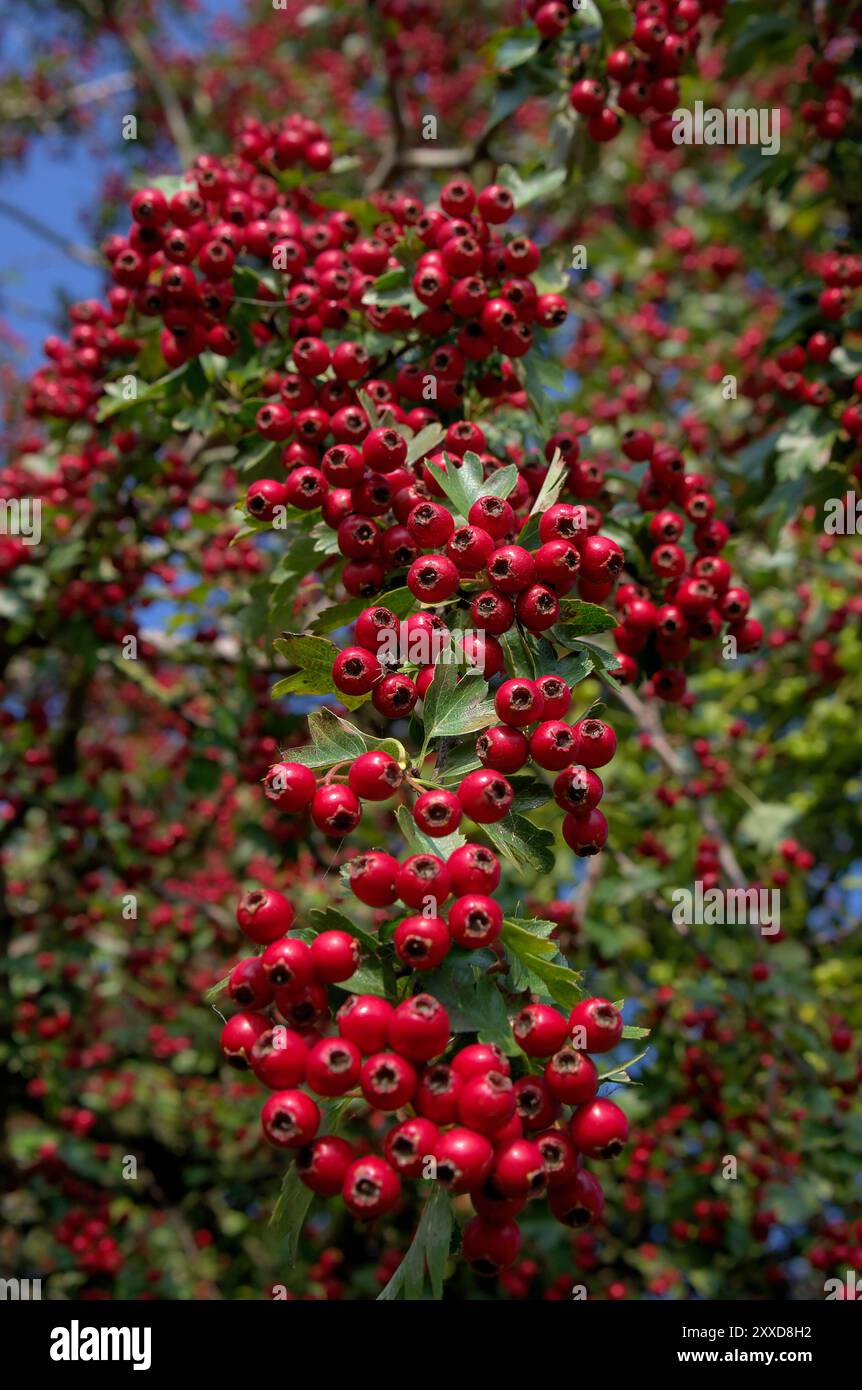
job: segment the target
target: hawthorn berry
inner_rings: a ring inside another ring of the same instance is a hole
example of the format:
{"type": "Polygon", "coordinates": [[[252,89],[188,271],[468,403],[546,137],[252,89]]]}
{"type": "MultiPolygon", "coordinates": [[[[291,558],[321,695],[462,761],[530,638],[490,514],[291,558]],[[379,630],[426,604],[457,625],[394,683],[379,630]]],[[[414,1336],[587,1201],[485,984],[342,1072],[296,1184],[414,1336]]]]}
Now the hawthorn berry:
{"type": "Polygon", "coordinates": [[[317,1195],[328,1197],[334,1196],[342,1192],[347,1171],[355,1157],[353,1146],[346,1140],[337,1136],[328,1135],[319,1137],[297,1151],[296,1170],[301,1181],[317,1195]]]}
{"type": "Polygon", "coordinates": [[[413,1097],[417,1084],[417,1074],[410,1062],[398,1054],[384,1051],[368,1057],[361,1069],[360,1084],[365,1100],[377,1109],[385,1111],[394,1111],[407,1104],[413,1097]]]}
{"type": "Polygon", "coordinates": [[[458,798],[463,812],[478,824],[496,823],[507,815],[514,801],[514,792],[509,782],[500,774],[489,769],[482,769],[467,774],[458,789],[458,798]]]}
{"type": "Polygon", "coordinates": [[[254,889],[244,895],[237,907],[237,923],[247,937],[259,944],[266,945],[289,931],[294,922],[294,909],[285,896],[273,889],[254,889]]]}
{"type": "Polygon", "coordinates": [[[395,1051],[413,1061],[425,1062],[445,1051],[450,1035],[449,1016],[441,1003],[428,994],[419,994],[404,1000],[395,1008],[389,1023],[389,1045],[395,1051]]]}
{"type": "Polygon", "coordinates": [[[301,1148],[313,1139],[319,1127],[321,1117],[319,1109],[313,1099],[303,1091],[287,1089],[275,1092],[266,1100],[261,1112],[261,1124],[265,1137],[274,1146],[284,1148],[301,1148]]]}
{"type": "Polygon", "coordinates": [[[314,973],[318,981],[328,984],[339,983],[350,978],[358,968],[361,960],[359,943],[356,938],[342,930],[325,930],[313,939],[310,945],[310,952],[314,973]]]}
{"type": "Polygon", "coordinates": [[[599,996],[579,1001],[571,1011],[568,1020],[568,1033],[575,1047],[580,1047],[589,1052],[604,1053],[616,1047],[622,1038],[623,1022],[621,1013],[615,1005],[599,996]]]}
{"type": "Polygon", "coordinates": [[[469,1192],[481,1186],[490,1173],[493,1164],[494,1152],[490,1139],[470,1128],[456,1126],[440,1135],[434,1150],[437,1180],[453,1194],[469,1192]]]}
{"type": "Polygon", "coordinates": [[[354,995],[349,996],[336,1015],[336,1022],[340,1035],[355,1044],[365,1056],[382,1052],[387,1045],[390,1024],[394,1009],[385,999],[375,995],[354,995]]]}
{"type": "Polygon", "coordinates": [[[628,1120],[624,1112],[613,1102],[606,1098],[600,1097],[582,1106],[574,1112],[569,1123],[569,1133],[579,1152],[591,1158],[615,1158],[622,1150],[628,1136],[628,1120]]]}
{"type": "Polygon", "coordinates": [[[345,1204],[354,1216],[368,1221],[391,1211],[398,1202],[401,1192],[400,1181],[396,1172],[383,1158],[371,1155],[353,1161],[348,1168],[344,1177],[342,1193],[345,1204]]]}
{"type": "Polygon", "coordinates": [[[439,965],[448,953],[451,946],[451,939],[446,922],[438,917],[429,917],[414,915],[405,919],[396,927],[392,940],[398,958],[406,965],[418,970],[431,969],[439,965]]]}

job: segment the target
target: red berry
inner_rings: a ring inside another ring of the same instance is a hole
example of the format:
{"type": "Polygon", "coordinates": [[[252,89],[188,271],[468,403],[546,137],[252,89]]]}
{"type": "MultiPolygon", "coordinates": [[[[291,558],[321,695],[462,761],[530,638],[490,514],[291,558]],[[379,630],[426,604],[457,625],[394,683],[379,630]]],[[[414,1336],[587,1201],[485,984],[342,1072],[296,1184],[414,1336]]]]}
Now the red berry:
{"type": "Polygon", "coordinates": [[[299,1085],[305,1078],[308,1050],[300,1035],[282,1025],[277,1025],[261,1033],[251,1048],[249,1059],[254,1074],[264,1085],[274,1090],[290,1089],[299,1085]]]}
{"type": "Polygon", "coordinates": [[[603,813],[596,808],[567,814],[563,822],[563,835],[567,843],[580,858],[597,854],[606,844],[608,835],[608,823],[603,813]]]}
{"type": "Polygon", "coordinates": [[[426,834],[434,838],[444,837],[453,833],[460,823],[462,808],[458,797],[454,793],[438,788],[421,793],[413,808],[414,819],[418,827],[426,834]]]}
{"type": "Polygon", "coordinates": [[[453,890],[459,896],[475,892],[493,894],[500,882],[500,867],[498,859],[492,850],[484,846],[472,844],[467,844],[457,849],[448,857],[447,864],[453,890]]]}
{"type": "Polygon", "coordinates": [[[361,821],[361,805],[355,794],[349,787],[329,784],[318,788],[311,805],[311,815],[315,825],[322,833],[332,838],[340,838],[350,833],[361,821]]]}
{"type": "Polygon", "coordinates": [[[569,1130],[574,1143],[580,1152],[591,1158],[615,1158],[622,1150],[628,1136],[628,1120],[624,1112],[613,1102],[605,1098],[598,1098],[576,1110],[570,1121],[569,1130]]]}
{"type": "Polygon", "coordinates": [[[268,945],[261,958],[262,968],[271,985],[280,990],[298,994],[311,983],[313,975],[313,962],[310,948],[306,942],[299,939],[285,937],[268,945]]]}
{"type": "Polygon", "coordinates": [[[320,982],[328,984],[339,983],[350,978],[358,968],[361,960],[359,943],[356,938],[342,930],[327,930],[316,936],[310,946],[311,957],[315,976],[320,982]]]}
{"type": "Polygon", "coordinates": [[[450,1027],[448,1015],[442,1004],[428,994],[418,994],[401,1002],[394,1010],[389,1027],[389,1044],[392,1049],[414,1061],[426,1062],[444,1051],[449,1041],[450,1027]]]}
{"type": "Polygon", "coordinates": [[[354,646],[343,649],[334,660],[332,668],[332,677],[336,689],[346,694],[357,695],[368,693],[381,678],[383,671],[377,657],[363,647],[354,646]]]}
{"type": "Polygon", "coordinates": [[[530,587],[535,578],[535,562],[530,552],[517,545],[508,545],[499,548],[492,553],[487,565],[488,577],[495,588],[504,593],[518,593],[530,587]]]}
{"type": "Polygon", "coordinates": [[[346,867],[350,889],[361,902],[374,907],[384,907],[393,903],[398,895],[395,881],[399,866],[394,857],[382,851],[370,851],[351,860],[346,867]]]}
{"type": "Polygon", "coordinates": [[[345,1204],[352,1214],[360,1219],[369,1220],[385,1214],[393,1209],[399,1200],[401,1189],[398,1175],[383,1158],[372,1155],[355,1160],[348,1168],[344,1178],[342,1193],[345,1204]]]}
{"type": "Polygon", "coordinates": [[[477,1215],[464,1225],[462,1251],[464,1257],[478,1274],[492,1276],[513,1264],[517,1258],[521,1247],[520,1231],[515,1221],[507,1221],[501,1224],[493,1223],[477,1215]]]}
{"type": "Polygon", "coordinates": [[[394,1111],[407,1104],[413,1097],[417,1083],[416,1071],[406,1059],[392,1052],[380,1052],[367,1058],[361,1069],[360,1082],[363,1095],[369,1104],[382,1111],[394,1111]]]}
{"type": "Polygon", "coordinates": [[[365,800],[382,801],[391,797],[403,781],[403,774],[394,758],[380,750],[373,750],[360,755],[351,767],[348,776],[349,785],[357,796],[365,800]]]}
{"type": "Polygon", "coordinates": [[[414,969],[430,969],[438,966],[449,952],[451,940],[446,922],[439,918],[414,915],[403,920],[393,933],[393,945],[400,960],[414,969]]]}
{"type": "Polygon", "coordinates": [[[546,1190],[547,1180],[542,1149],[533,1141],[524,1138],[515,1140],[497,1152],[491,1179],[507,1197],[531,1197],[540,1195],[546,1190]]]}
{"type": "Polygon", "coordinates": [[[604,1204],[604,1199],[602,1189],[597,1179],[585,1169],[579,1169],[569,1182],[552,1188],[549,1195],[549,1206],[554,1217],[564,1225],[575,1228],[582,1228],[590,1224],[601,1216],[604,1204]]]}
{"type": "Polygon", "coordinates": [[[458,897],[450,908],[448,926],[453,940],[462,947],[469,949],[477,949],[489,946],[497,939],[502,928],[502,910],[493,898],[476,894],[458,897]]]}
{"type": "Polygon", "coordinates": [[[227,1021],[222,1030],[220,1038],[221,1049],[225,1058],[234,1065],[242,1067],[250,1064],[253,1047],[257,1041],[269,1028],[268,1019],[262,1013],[244,1012],[235,1015],[227,1021]]]}
{"type": "Polygon", "coordinates": [[[524,766],[529,756],[530,746],[526,737],[521,731],[508,725],[498,725],[488,729],[476,739],[476,753],[484,766],[503,773],[515,773],[524,766]]]}
{"type": "Polygon", "coordinates": [[[368,1055],[381,1052],[387,1045],[390,1022],[394,1011],[392,1006],[383,998],[373,995],[351,995],[340,1008],[336,1016],[336,1023],[340,1034],[355,1044],[363,1054],[368,1055]]]}
{"type": "Polygon", "coordinates": [[[585,1053],[569,1045],[560,1049],[548,1062],[544,1071],[545,1082],[552,1096],[563,1103],[570,1105],[583,1105],[595,1096],[598,1085],[598,1073],[594,1063],[585,1053]]]}
{"type": "Polygon", "coordinates": [[[512,1026],[513,1036],[524,1052],[530,1057],[548,1057],[559,1051],[567,1038],[567,1027],[565,1018],[555,1009],[548,1005],[538,1004],[528,1004],[513,1019],[512,1026]]]}
{"type": "Polygon", "coordinates": [[[426,1159],[433,1154],[440,1135],[437,1126],[433,1121],[421,1116],[406,1119],[389,1130],[384,1141],[384,1152],[387,1162],[403,1177],[417,1179],[423,1176],[426,1159]]]}
{"type": "Polygon", "coordinates": [[[311,769],[299,763],[274,763],[268,770],[263,782],[264,794],[282,810],[290,812],[302,811],[311,801],[317,788],[317,779],[311,769]]]}
{"type": "Polygon", "coordinates": [[[345,1139],[331,1135],[318,1137],[298,1151],[296,1162],[296,1170],[301,1181],[317,1195],[329,1197],[341,1193],[347,1171],[354,1158],[353,1146],[345,1139]]]}
{"type": "Polygon", "coordinates": [[[246,936],[261,945],[271,943],[291,929],[294,919],[294,909],[288,900],[275,889],[255,889],[245,894],[237,907],[237,923],[246,936]]]}
{"type": "Polygon", "coordinates": [[[500,774],[488,769],[482,769],[467,774],[458,789],[458,798],[463,812],[478,824],[496,823],[507,815],[513,803],[515,793],[509,782],[500,774]]]}
{"type": "Polygon", "coordinates": [[[506,724],[519,728],[535,723],[544,716],[544,698],[535,682],[525,678],[516,677],[503,682],[496,692],[494,702],[497,715],[506,724]]]}
{"type": "Polygon", "coordinates": [[[535,1136],[535,1142],[542,1156],[548,1185],[552,1188],[561,1186],[570,1182],[575,1174],[579,1160],[578,1153],[570,1136],[565,1130],[551,1128],[535,1136]]]}
{"type": "Polygon", "coordinates": [[[285,1090],[273,1093],[265,1102],[261,1112],[261,1122],[264,1134],[270,1143],[281,1148],[301,1148],[314,1138],[320,1123],[320,1110],[310,1096],[300,1090],[285,1090]]]}
{"type": "Polygon", "coordinates": [[[397,870],[395,880],[397,895],[406,905],[417,909],[441,904],[449,895],[451,888],[451,880],[448,868],[436,855],[420,854],[408,858],[397,870]]]}
{"type": "Polygon", "coordinates": [[[453,1058],[452,1067],[455,1073],[464,1081],[491,1071],[498,1071],[505,1075],[509,1074],[511,1069],[509,1061],[496,1044],[475,1043],[462,1048],[453,1058]]]}
{"type": "Polygon", "coordinates": [[[411,565],[407,577],[407,585],[416,598],[425,603],[438,603],[450,598],[457,592],[460,581],[459,572],[451,560],[441,554],[417,558],[411,565]]]}
{"type": "Polygon", "coordinates": [[[343,1037],[323,1039],[314,1045],[307,1054],[306,1081],[311,1090],[322,1096],[331,1097],[343,1095],[358,1083],[362,1063],[358,1047],[343,1037]]]}
{"type": "Polygon", "coordinates": [[[438,1181],[452,1193],[470,1192],[481,1185],[489,1175],[493,1164],[494,1152],[491,1142],[487,1137],[468,1128],[454,1127],[440,1136],[434,1151],[438,1181]]]}
{"type": "Polygon", "coordinates": [[[558,720],[550,720],[539,724],[530,737],[529,746],[530,756],[539,767],[549,770],[562,770],[571,763],[576,751],[576,741],[572,728],[567,724],[558,720]]]}
{"type": "Polygon", "coordinates": [[[610,762],[616,751],[617,741],[613,728],[597,719],[587,718],[579,721],[573,727],[576,743],[575,761],[590,769],[599,768],[610,762]]]}
{"type": "Polygon", "coordinates": [[[593,997],[579,1002],[570,1012],[568,1022],[568,1032],[574,1046],[588,1052],[603,1053],[611,1050],[618,1045],[622,1037],[623,1024],[622,1015],[615,1005],[600,997],[593,997]]]}

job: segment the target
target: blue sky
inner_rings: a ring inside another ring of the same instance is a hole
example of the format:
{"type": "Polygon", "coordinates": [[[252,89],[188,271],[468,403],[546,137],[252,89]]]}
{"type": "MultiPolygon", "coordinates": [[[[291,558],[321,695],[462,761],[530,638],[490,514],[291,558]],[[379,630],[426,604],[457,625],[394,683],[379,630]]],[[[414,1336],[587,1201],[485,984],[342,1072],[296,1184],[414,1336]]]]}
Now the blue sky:
{"type": "MultiPolygon", "coordinates": [[[[71,241],[88,244],[92,238],[83,221],[105,173],[114,168],[121,171],[130,146],[121,139],[118,115],[130,109],[119,95],[95,128],[101,153],[91,149],[92,142],[77,138],[34,139],[22,166],[0,165],[0,199],[23,209],[71,241]]],[[[58,298],[62,292],[73,300],[99,294],[104,281],[102,273],[68,258],[65,253],[0,213],[0,316],[26,344],[25,366],[34,367],[41,359],[41,342],[56,327],[58,298]]],[[[176,34],[186,48],[193,50],[204,44],[209,23],[218,14],[240,14],[242,0],[200,0],[200,18],[182,25],[176,34]]],[[[13,21],[4,26],[0,45],[4,66],[10,66],[26,48],[34,17],[16,11],[13,21]]],[[[85,75],[87,80],[105,73],[122,71],[123,64],[115,47],[101,55],[98,67],[85,75]]]]}

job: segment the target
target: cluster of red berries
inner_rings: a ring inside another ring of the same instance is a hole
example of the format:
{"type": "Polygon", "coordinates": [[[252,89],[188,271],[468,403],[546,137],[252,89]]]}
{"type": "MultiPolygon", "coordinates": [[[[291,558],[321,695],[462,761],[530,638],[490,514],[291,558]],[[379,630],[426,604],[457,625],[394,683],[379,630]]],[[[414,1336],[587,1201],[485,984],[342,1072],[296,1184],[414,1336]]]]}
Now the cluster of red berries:
{"type": "MultiPolygon", "coordinates": [[[[602,144],[612,140],[622,131],[622,112],[639,119],[648,127],[654,143],[660,148],[673,148],[671,114],[680,104],[679,74],[695,53],[700,41],[699,23],[704,13],[720,13],[725,0],[636,0],[630,5],[635,19],[631,45],[621,46],[609,52],[606,62],[606,83],[592,77],[580,77],[571,88],[570,99],[573,109],[585,118],[587,131],[591,139],[602,144]],[[616,89],[611,104],[608,87],[616,89]]],[[[572,19],[572,8],[562,0],[527,0],[527,10],[543,39],[552,40],[564,35],[572,19]]]]}
{"type": "Polygon", "coordinates": [[[630,461],[647,463],[647,471],[638,489],[637,500],[643,511],[652,513],[649,523],[651,587],[637,582],[621,582],[614,597],[621,621],[613,633],[624,680],[633,681],[638,673],[634,656],[648,656],[652,672],[650,688],[655,696],[672,703],[682,700],[686,689],[685,673],[678,668],[690,652],[692,641],[715,640],[725,630],[739,652],[748,653],[759,647],[763,633],[760,622],[748,616],[750,596],[747,590],[732,583],[731,565],[720,553],[730,538],[729,526],[716,517],[711,480],[703,474],[687,473],[681,453],[671,446],[658,444],[646,429],[632,429],[623,436],[622,449],[630,461]],[[694,555],[687,554],[682,542],[687,523],[693,526],[694,555]],[[663,585],[659,596],[654,593],[656,583],[663,585]]]}
{"type": "MultiPolygon", "coordinates": [[[[521,1247],[516,1218],[528,1200],[549,1190],[550,1211],[565,1225],[584,1225],[601,1214],[602,1188],[582,1160],[614,1158],[622,1149],[629,1131],[625,1115],[612,1101],[597,1097],[599,1075],[588,1053],[610,1051],[622,1037],[622,1020],[616,1007],[601,999],[582,1000],[566,1018],[548,1005],[527,1005],[513,1021],[513,1035],[527,1058],[548,1058],[542,1074],[527,1073],[513,1081],[510,1061],[495,1045],[474,1043],[459,1047],[449,1061],[440,1060],[451,1044],[447,1010],[429,994],[416,994],[395,1005],[376,995],[350,994],[335,1015],[336,1034],[321,1033],[329,1016],[328,985],[346,982],[360,961],[357,942],[344,931],[324,931],[310,942],[286,935],[295,920],[290,902],[274,890],[256,890],[242,899],[237,915],[242,930],[265,949],[261,955],[241,961],[231,973],[227,991],[243,1009],[225,1024],[221,1049],[231,1062],[248,1067],[271,1092],[260,1113],[264,1135],[274,1146],[295,1151],[300,1180],[321,1196],[341,1195],[352,1214],[367,1221],[391,1211],[400,1200],[402,1179],[433,1178],[453,1193],[470,1193],[476,1214],[464,1230],[464,1255],[480,1272],[492,1273],[513,1263],[521,1247]],[[353,1095],[387,1117],[410,1108],[385,1134],[382,1155],[361,1150],[342,1136],[318,1134],[323,1117],[317,1100],[353,1095]],[[565,1129],[559,1123],[563,1106],[573,1107],[565,1129]]],[[[415,859],[395,868],[394,886],[408,905],[455,882],[456,890],[500,875],[491,852],[467,846],[445,863],[426,855],[428,873],[420,872],[415,859]]],[[[366,889],[382,877],[380,855],[359,860],[350,881],[366,889]]],[[[468,922],[470,900],[465,894],[454,903],[449,920],[457,909],[468,922]]]]}

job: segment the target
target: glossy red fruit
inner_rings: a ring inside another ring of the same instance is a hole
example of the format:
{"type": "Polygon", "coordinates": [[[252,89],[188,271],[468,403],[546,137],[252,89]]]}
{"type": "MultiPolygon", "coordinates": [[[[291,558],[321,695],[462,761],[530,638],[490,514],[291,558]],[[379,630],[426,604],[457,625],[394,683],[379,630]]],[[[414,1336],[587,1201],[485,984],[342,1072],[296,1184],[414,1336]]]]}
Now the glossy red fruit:
{"type": "Polygon", "coordinates": [[[537,766],[547,770],[559,771],[570,765],[576,751],[576,740],[572,728],[561,720],[546,720],[538,725],[531,735],[529,742],[530,756],[537,766]]]}
{"type": "Polygon", "coordinates": [[[272,1000],[273,990],[263,969],[260,957],[249,957],[239,962],[230,972],[227,989],[232,1000],[243,1008],[256,1010],[265,1009],[272,1000]]]}
{"type": "Polygon", "coordinates": [[[321,1117],[319,1109],[313,1099],[304,1092],[290,1089],[273,1093],[265,1102],[261,1112],[261,1123],[265,1137],[274,1146],[282,1148],[301,1148],[313,1139],[319,1127],[321,1117]]]}
{"type": "Polygon", "coordinates": [[[391,1167],[403,1177],[414,1179],[422,1177],[427,1159],[433,1156],[439,1137],[439,1130],[434,1122],[422,1116],[417,1116],[406,1119],[389,1130],[384,1141],[384,1154],[391,1167]]]}
{"type": "Polygon", "coordinates": [[[497,1225],[477,1215],[464,1225],[462,1251],[464,1257],[478,1274],[492,1276],[514,1263],[520,1251],[521,1241],[520,1231],[514,1220],[497,1225]]]}
{"type": "Polygon", "coordinates": [[[331,838],[338,839],[350,833],[361,821],[361,805],[357,796],[349,787],[333,784],[329,784],[318,788],[311,805],[311,815],[315,825],[322,833],[331,838]]]}
{"type": "Polygon", "coordinates": [[[221,1032],[220,1043],[222,1052],[227,1061],[239,1068],[250,1065],[253,1048],[258,1039],[269,1030],[269,1021],[264,1014],[252,1012],[241,1012],[228,1019],[221,1032]]]}
{"type": "Polygon", "coordinates": [[[527,1055],[533,1057],[550,1057],[562,1047],[567,1037],[567,1023],[565,1017],[549,1005],[539,1004],[528,1004],[513,1018],[512,1027],[513,1035],[518,1044],[527,1055]]]}
{"type": "Polygon", "coordinates": [[[491,1071],[496,1071],[509,1076],[511,1067],[508,1059],[495,1044],[475,1043],[460,1049],[452,1061],[452,1067],[456,1074],[464,1081],[491,1071]]]}
{"type": "Polygon", "coordinates": [[[403,963],[417,970],[431,969],[439,965],[448,953],[451,946],[451,939],[446,922],[440,918],[414,915],[403,920],[395,930],[392,940],[397,955],[403,963]]]}
{"type": "Polygon", "coordinates": [[[321,982],[327,984],[339,983],[350,978],[358,968],[361,962],[361,953],[358,940],[346,932],[339,930],[327,930],[316,936],[310,946],[311,957],[315,976],[321,982]]]}
{"type": "Polygon", "coordinates": [[[332,669],[332,678],[336,689],[351,696],[367,694],[383,676],[383,669],[375,655],[361,646],[343,648],[334,659],[332,669]]]}
{"type": "Polygon", "coordinates": [[[348,778],[349,785],[358,797],[364,800],[381,801],[390,798],[402,783],[404,774],[392,756],[380,750],[373,750],[360,755],[352,765],[349,771],[348,778]]]}
{"type": "Polygon", "coordinates": [[[314,974],[312,957],[309,945],[300,939],[286,937],[268,945],[261,958],[262,969],[272,986],[286,992],[299,993],[310,984],[314,974]]]}
{"type": "Polygon", "coordinates": [[[598,1070],[587,1054],[570,1046],[564,1046],[547,1063],[544,1070],[544,1080],[552,1096],[566,1105],[583,1105],[595,1096],[598,1086],[598,1070]]]}
{"type": "Polygon", "coordinates": [[[346,1174],[355,1157],[353,1146],[346,1140],[337,1136],[319,1136],[298,1151],[296,1162],[296,1170],[301,1182],[317,1195],[328,1197],[338,1195],[342,1190],[346,1174]]]}
{"type": "Polygon", "coordinates": [[[273,889],[254,889],[244,895],[237,908],[237,922],[240,928],[249,939],[263,945],[272,942],[290,930],[294,920],[294,909],[285,896],[273,889]]]}
{"type": "Polygon", "coordinates": [[[479,735],[476,741],[476,752],[483,766],[504,773],[513,773],[519,771],[527,762],[530,752],[530,746],[526,737],[520,730],[505,724],[490,727],[479,735]]]}
{"type": "Polygon", "coordinates": [[[481,1186],[491,1172],[494,1156],[493,1146],[487,1137],[469,1128],[455,1127],[440,1135],[434,1153],[438,1181],[449,1191],[457,1194],[471,1191],[481,1186]]]}
{"type": "Polygon", "coordinates": [[[513,1084],[508,1076],[495,1070],[471,1078],[464,1083],[458,1099],[458,1111],[461,1122],[471,1129],[484,1134],[492,1135],[510,1120],[515,1113],[516,1099],[513,1084]]]}
{"type": "Polygon", "coordinates": [[[503,723],[518,728],[523,728],[542,719],[544,712],[544,698],[535,681],[520,677],[508,679],[502,683],[495,694],[494,701],[496,713],[503,723]]]}
{"type": "Polygon", "coordinates": [[[361,1070],[360,1083],[363,1094],[369,1104],[382,1111],[394,1111],[407,1104],[413,1097],[417,1084],[417,1074],[410,1062],[394,1052],[381,1052],[368,1057],[361,1070]]]}
{"type": "Polygon", "coordinates": [[[473,894],[457,898],[450,907],[448,922],[451,937],[459,945],[467,949],[477,949],[490,946],[498,937],[502,929],[503,916],[501,907],[493,898],[483,895],[473,894]]]}
{"type": "Polygon", "coordinates": [[[600,1184],[593,1174],[584,1169],[579,1169],[569,1182],[551,1188],[549,1195],[549,1208],[556,1219],[565,1225],[574,1228],[584,1228],[601,1216],[604,1205],[604,1195],[600,1184]]]}
{"type": "Polygon", "coordinates": [[[571,706],[571,693],[568,687],[561,678],[551,675],[544,675],[537,679],[536,684],[544,700],[543,717],[547,720],[561,720],[571,706]]]}
{"type": "Polygon", "coordinates": [[[600,720],[592,718],[586,718],[577,722],[573,727],[576,743],[576,752],[575,761],[591,769],[600,768],[611,761],[616,751],[617,741],[613,728],[600,720]]]}
{"type": "Polygon", "coordinates": [[[345,1175],[342,1190],[343,1199],[349,1211],[359,1219],[370,1220],[385,1214],[393,1209],[399,1200],[401,1189],[398,1175],[385,1159],[372,1155],[355,1160],[349,1167],[345,1175]]]}
{"type": "Polygon", "coordinates": [[[272,765],[268,770],[263,780],[264,794],[282,810],[289,812],[300,812],[311,802],[317,788],[317,778],[310,768],[298,763],[283,762],[272,765]]]}
{"type": "Polygon", "coordinates": [[[365,1056],[381,1052],[387,1047],[390,1024],[394,1010],[392,1005],[382,998],[374,995],[351,995],[340,1008],[336,1016],[336,1023],[340,1034],[354,1043],[365,1056]]]}
{"type": "Polygon", "coordinates": [[[552,1188],[568,1184],[573,1178],[579,1164],[579,1155],[571,1138],[567,1131],[555,1127],[534,1135],[534,1140],[542,1156],[548,1186],[552,1188]]]}
{"type": "Polygon", "coordinates": [[[621,1152],[628,1136],[628,1119],[620,1107],[607,1098],[598,1098],[582,1106],[572,1115],[568,1130],[579,1152],[591,1158],[614,1158],[621,1152]]]}
{"type": "Polygon", "coordinates": [[[448,1064],[436,1061],[422,1071],[413,1101],[414,1107],[418,1113],[441,1125],[451,1124],[457,1119],[458,1109],[458,1097],[464,1081],[448,1064]]]}
{"type": "Polygon", "coordinates": [[[433,788],[420,794],[413,807],[414,820],[421,831],[433,838],[443,838],[455,832],[461,820],[462,806],[458,796],[454,793],[441,788],[433,788]]]}
{"type": "Polygon", "coordinates": [[[408,906],[417,909],[428,907],[434,909],[434,915],[439,915],[438,909],[451,892],[451,877],[449,869],[442,859],[433,854],[419,854],[410,857],[396,869],[395,886],[398,898],[408,906]]]}
{"type": "Polygon", "coordinates": [[[468,843],[452,852],[447,861],[447,868],[449,872],[453,891],[459,896],[475,892],[491,895],[499,885],[501,872],[499,861],[491,849],[485,846],[468,843]]]}
{"type": "Polygon", "coordinates": [[[509,782],[500,774],[489,769],[482,769],[467,774],[458,790],[458,798],[463,812],[478,824],[496,823],[507,815],[514,801],[514,791],[509,782]]]}
{"type": "Polygon", "coordinates": [[[388,1038],[390,1048],[413,1061],[426,1062],[442,1053],[448,1044],[451,1030],[448,1014],[443,1005],[429,994],[417,994],[403,1001],[396,1006],[390,1020],[388,1038]]]}
{"type": "Polygon", "coordinates": [[[606,843],[608,836],[608,823],[603,813],[596,808],[567,814],[564,818],[562,827],[564,839],[579,857],[588,857],[600,852],[606,843]]]}
{"type": "Polygon", "coordinates": [[[339,1096],[354,1088],[358,1082],[362,1064],[359,1048],[344,1037],[322,1039],[309,1050],[306,1067],[306,1083],[317,1095],[329,1097],[339,1096]]]}
{"type": "Polygon", "coordinates": [[[542,1151],[536,1143],[528,1139],[520,1138],[497,1150],[491,1178],[507,1197],[533,1197],[541,1195],[546,1190],[547,1180],[542,1151]]]}
{"type": "Polygon", "coordinates": [[[573,1046],[591,1053],[604,1053],[616,1047],[622,1038],[623,1020],[619,1009],[608,1000],[598,997],[582,1000],[571,1010],[568,1021],[568,1032],[573,1046]]]}
{"type": "Polygon", "coordinates": [[[383,907],[392,904],[398,895],[396,889],[396,876],[399,870],[398,860],[383,851],[374,850],[353,859],[347,865],[348,880],[351,891],[361,902],[374,907],[383,907]]]}
{"type": "Polygon", "coordinates": [[[515,1083],[516,1099],[516,1112],[521,1117],[525,1130],[544,1130],[555,1122],[560,1112],[560,1104],[549,1091],[542,1077],[538,1076],[523,1076],[515,1083]]]}
{"type": "Polygon", "coordinates": [[[603,794],[603,785],[598,775],[589,769],[579,764],[565,769],[555,778],[553,786],[555,800],[562,809],[576,814],[588,810],[598,804],[603,794]]]}
{"type": "Polygon", "coordinates": [[[277,1025],[262,1032],[251,1048],[249,1059],[254,1075],[265,1085],[274,1091],[298,1087],[305,1077],[308,1053],[305,1043],[298,1033],[281,1025],[277,1025]]]}

